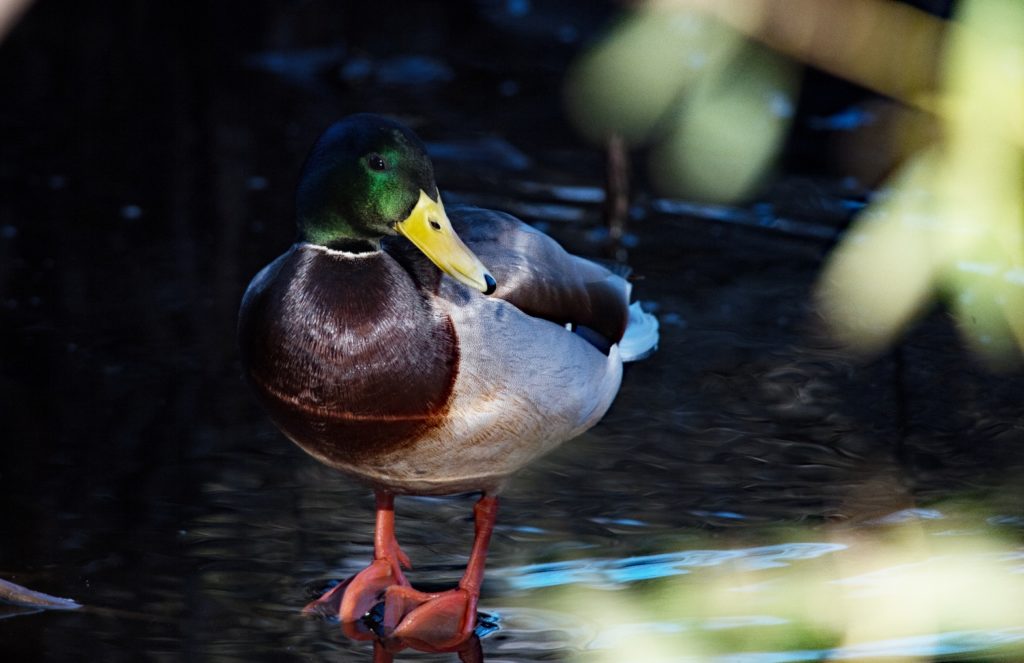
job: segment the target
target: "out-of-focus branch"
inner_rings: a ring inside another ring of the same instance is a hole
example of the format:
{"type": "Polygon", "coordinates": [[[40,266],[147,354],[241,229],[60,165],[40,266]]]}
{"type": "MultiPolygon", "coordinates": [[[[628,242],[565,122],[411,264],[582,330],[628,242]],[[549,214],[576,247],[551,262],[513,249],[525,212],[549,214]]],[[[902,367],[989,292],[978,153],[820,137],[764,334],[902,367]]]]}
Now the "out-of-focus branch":
{"type": "Polygon", "coordinates": [[[608,257],[624,263],[626,256],[622,242],[629,213],[629,155],[626,143],[620,134],[614,133],[609,137],[606,152],[606,172],[605,203],[603,213],[605,224],[609,234],[608,257]]]}
{"type": "Polygon", "coordinates": [[[648,0],[639,6],[655,9],[694,9],[710,14],[748,36],[781,53],[885,95],[931,110],[932,96],[939,83],[942,50],[949,24],[918,9],[889,0],[648,0]]]}
{"type": "Polygon", "coordinates": [[[42,609],[70,610],[80,608],[80,604],[70,599],[62,598],[35,591],[0,578],[0,600],[21,606],[42,609]]]}
{"type": "Polygon", "coordinates": [[[0,43],[4,38],[20,17],[27,9],[33,0],[0,0],[0,43]]]}

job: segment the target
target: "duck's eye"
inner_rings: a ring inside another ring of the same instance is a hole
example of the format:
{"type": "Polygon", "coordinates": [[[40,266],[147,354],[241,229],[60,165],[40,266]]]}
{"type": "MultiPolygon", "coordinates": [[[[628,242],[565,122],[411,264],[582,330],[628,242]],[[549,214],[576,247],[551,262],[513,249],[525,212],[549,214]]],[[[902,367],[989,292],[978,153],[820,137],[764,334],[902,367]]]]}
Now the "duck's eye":
{"type": "Polygon", "coordinates": [[[387,169],[388,165],[384,158],[380,154],[372,153],[366,157],[366,164],[372,169],[378,171],[383,171],[387,169]]]}

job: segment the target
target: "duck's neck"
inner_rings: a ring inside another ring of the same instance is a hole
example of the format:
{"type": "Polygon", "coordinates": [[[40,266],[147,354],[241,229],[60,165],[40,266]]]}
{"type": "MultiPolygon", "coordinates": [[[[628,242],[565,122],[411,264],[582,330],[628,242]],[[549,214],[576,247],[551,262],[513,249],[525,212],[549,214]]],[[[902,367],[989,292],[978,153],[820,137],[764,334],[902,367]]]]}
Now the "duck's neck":
{"type": "Polygon", "coordinates": [[[377,252],[381,250],[381,245],[380,240],[366,239],[347,237],[340,237],[331,239],[324,243],[318,242],[310,242],[334,250],[357,254],[377,252]]]}
{"type": "Polygon", "coordinates": [[[322,214],[317,216],[299,217],[298,230],[298,241],[335,250],[356,253],[376,252],[381,249],[381,237],[366,233],[358,232],[338,215],[334,214],[322,214]]]}

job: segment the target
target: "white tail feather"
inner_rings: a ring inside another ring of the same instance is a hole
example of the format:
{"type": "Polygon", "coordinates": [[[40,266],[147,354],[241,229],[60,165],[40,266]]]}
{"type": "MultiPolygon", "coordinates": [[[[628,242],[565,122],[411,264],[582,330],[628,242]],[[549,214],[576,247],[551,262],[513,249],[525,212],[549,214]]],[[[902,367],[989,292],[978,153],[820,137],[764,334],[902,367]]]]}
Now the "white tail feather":
{"type": "Polygon", "coordinates": [[[624,336],[618,344],[623,362],[628,362],[642,360],[649,356],[656,350],[659,339],[659,324],[657,318],[652,314],[643,311],[639,302],[634,302],[629,309],[629,320],[624,336]]]}

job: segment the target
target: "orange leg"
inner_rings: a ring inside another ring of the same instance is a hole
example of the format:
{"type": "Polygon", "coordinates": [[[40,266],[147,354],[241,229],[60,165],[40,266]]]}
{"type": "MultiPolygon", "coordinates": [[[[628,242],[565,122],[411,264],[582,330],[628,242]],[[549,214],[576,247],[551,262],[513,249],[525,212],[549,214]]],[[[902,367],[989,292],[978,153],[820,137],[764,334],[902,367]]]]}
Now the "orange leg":
{"type": "MultiPolygon", "coordinates": [[[[338,616],[344,625],[351,625],[362,619],[382,598],[385,591],[392,586],[408,587],[409,583],[402,572],[402,567],[411,568],[410,561],[398,545],[394,531],[394,497],[390,493],[376,491],[376,522],[374,546],[374,561],[362,571],[344,581],[304,608],[303,612],[338,616]]],[[[356,628],[350,635],[357,638],[361,635],[356,628]]]]}
{"type": "Polygon", "coordinates": [[[483,580],[487,552],[497,514],[497,497],[485,495],[474,506],[475,537],[470,559],[457,589],[436,593],[422,593],[407,585],[392,585],[385,590],[384,632],[392,637],[415,648],[428,651],[450,651],[464,644],[472,634],[476,625],[478,597],[483,580]]]}
{"type": "Polygon", "coordinates": [[[385,647],[379,642],[375,642],[374,644],[373,663],[393,663],[393,654],[385,649],[385,647]]]}

